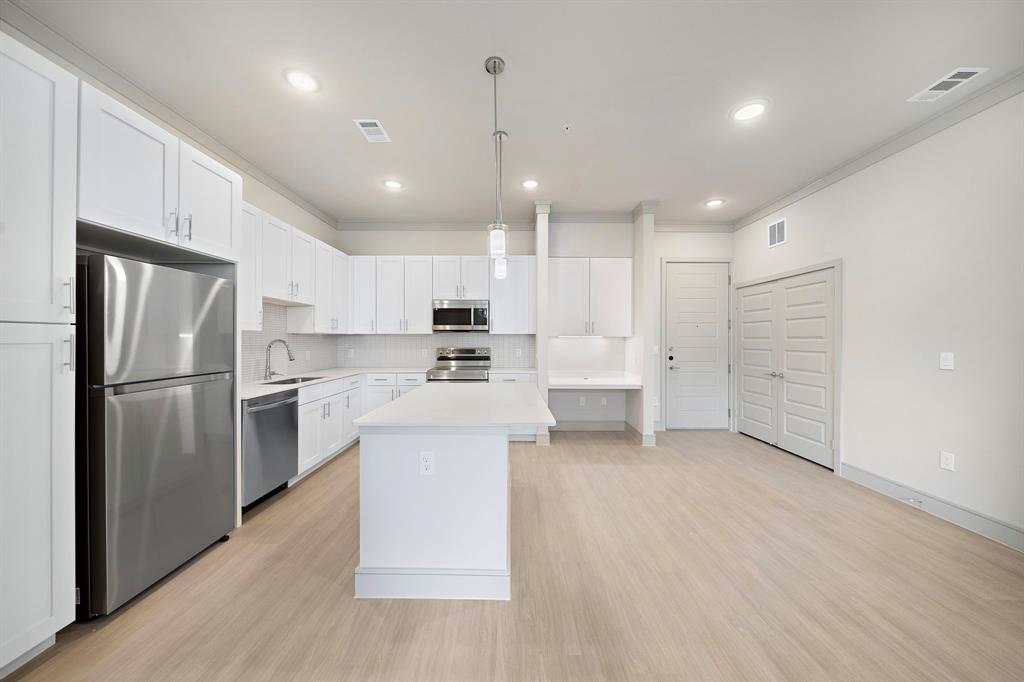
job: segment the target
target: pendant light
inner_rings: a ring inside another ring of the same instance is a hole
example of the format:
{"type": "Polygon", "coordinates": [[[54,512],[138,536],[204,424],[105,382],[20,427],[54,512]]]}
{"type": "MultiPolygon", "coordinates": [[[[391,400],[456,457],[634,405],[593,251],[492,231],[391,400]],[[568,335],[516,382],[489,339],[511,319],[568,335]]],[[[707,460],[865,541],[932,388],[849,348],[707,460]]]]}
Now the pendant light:
{"type": "Polygon", "coordinates": [[[508,273],[505,264],[505,257],[507,253],[507,226],[503,223],[502,208],[502,144],[508,136],[507,132],[498,128],[497,93],[497,75],[503,72],[505,65],[504,59],[493,56],[485,59],[485,70],[492,76],[494,109],[494,129],[493,133],[495,158],[495,221],[488,226],[488,250],[490,257],[496,259],[495,274],[495,279],[504,279],[508,273]]]}

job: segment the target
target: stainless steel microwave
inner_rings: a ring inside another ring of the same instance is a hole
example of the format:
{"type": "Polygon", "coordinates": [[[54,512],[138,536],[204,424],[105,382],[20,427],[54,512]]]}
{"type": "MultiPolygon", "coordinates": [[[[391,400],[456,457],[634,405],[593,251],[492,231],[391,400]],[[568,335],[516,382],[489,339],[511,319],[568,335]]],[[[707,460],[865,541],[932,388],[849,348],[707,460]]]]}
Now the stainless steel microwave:
{"type": "Polygon", "coordinates": [[[485,332],[489,331],[489,300],[458,300],[436,299],[433,302],[433,331],[474,331],[485,332]]]}

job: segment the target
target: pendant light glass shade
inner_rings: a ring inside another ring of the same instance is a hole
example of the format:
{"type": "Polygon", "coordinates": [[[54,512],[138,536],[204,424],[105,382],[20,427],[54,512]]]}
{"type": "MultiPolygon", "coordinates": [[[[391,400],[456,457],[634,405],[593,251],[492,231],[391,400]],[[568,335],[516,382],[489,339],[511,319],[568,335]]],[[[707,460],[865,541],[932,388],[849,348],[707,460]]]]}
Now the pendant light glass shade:
{"type": "Polygon", "coordinates": [[[505,224],[492,224],[489,226],[488,241],[488,250],[490,258],[504,258],[507,252],[505,224]]]}
{"type": "Polygon", "coordinates": [[[495,258],[494,269],[494,273],[495,279],[501,280],[507,278],[507,261],[505,257],[495,258]]]}

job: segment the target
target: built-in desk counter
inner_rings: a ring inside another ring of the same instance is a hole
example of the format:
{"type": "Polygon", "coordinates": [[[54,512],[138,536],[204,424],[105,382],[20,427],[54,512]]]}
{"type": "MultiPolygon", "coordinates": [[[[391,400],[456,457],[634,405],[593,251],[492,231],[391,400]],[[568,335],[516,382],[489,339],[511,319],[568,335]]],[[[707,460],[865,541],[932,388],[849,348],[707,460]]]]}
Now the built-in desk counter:
{"type": "Polygon", "coordinates": [[[622,371],[594,370],[583,370],[579,371],[550,371],[548,375],[548,389],[564,389],[618,389],[633,390],[642,388],[642,380],[640,375],[622,371]]]}

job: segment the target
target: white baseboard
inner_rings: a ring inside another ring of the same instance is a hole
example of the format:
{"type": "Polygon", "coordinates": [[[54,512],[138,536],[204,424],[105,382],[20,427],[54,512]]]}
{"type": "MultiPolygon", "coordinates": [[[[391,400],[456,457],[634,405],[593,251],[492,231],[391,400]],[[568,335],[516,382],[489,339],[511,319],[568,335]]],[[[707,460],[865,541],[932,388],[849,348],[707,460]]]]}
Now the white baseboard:
{"type": "Polygon", "coordinates": [[[556,426],[550,427],[550,431],[626,431],[626,425],[624,421],[563,421],[558,422],[556,426]]]}
{"type": "Polygon", "coordinates": [[[407,599],[505,600],[511,600],[511,570],[414,569],[367,567],[356,568],[355,585],[355,598],[407,599]]]}
{"type": "Polygon", "coordinates": [[[1024,528],[1017,527],[981,513],[903,485],[886,478],[845,463],[841,465],[841,476],[882,494],[907,502],[924,511],[959,526],[1024,553],[1024,528]]]}
{"type": "Polygon", "coordinates": [[[0,667],[0,679],[3,679],[55,644],[56,636],[52,635],[46,639],[19,656],[8,663],[0,667]]]}

